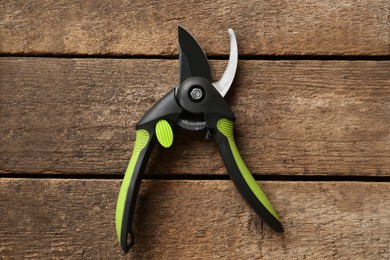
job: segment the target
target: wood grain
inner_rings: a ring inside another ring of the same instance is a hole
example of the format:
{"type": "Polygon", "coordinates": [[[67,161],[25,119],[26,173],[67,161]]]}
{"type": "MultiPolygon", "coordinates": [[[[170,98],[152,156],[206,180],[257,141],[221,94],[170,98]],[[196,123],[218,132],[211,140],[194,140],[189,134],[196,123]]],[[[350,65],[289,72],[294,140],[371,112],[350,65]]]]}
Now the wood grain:
{"type": "MultiPolygon", "coordinates": [[[[254,174],[271,175],[343,175],[390,176],[390,61],[240,61],[237,77],[227,98],[237,116],[236,129],[236,140],[244,160],[254,174]]],[[[0,173],[89,173],[122,174],[130,158],[135,136],[134,125],[154,103],[177,83],[177,61],[162,60],[13,58],[0,58],[0,109],[1,113],[0,124],[0,173]]],[[[214,142],[205,140],[205,132],[192,132],[178,129],[173,147],[169,149],[156,148],[149,165],[148,174],[225,174],[226,171],[214,142]]],[[[212,61],[214,75],[221,75],[227,61],[212,61]]]]}
{"type": "MultiPolygon", "coordinates": [[[[143,181],[136,215],[136,228],[137,242],[129,258],[158,259],[207,259],[216,258],[245,259],[388,259],[390,255],[390,218],[390,203],[390,183],[329,182],[263,182],[262,186],[270,198],[280,215],[285,228],[285,234],[277,234],[259,220],[241,198],[230,181],[143,181]]],[[[34,258],[99,259],[117,259],[122,256],[115,234],[114,217],[116,198],[119,187],[120,180],[64,180],[42,179],[4,179],[0,180],[0,255],[26,259],[34,258]]]]}
{"type": "Polygon", "coordinates": [[[13,54],[33,54],[37,55],[48,54],[119,55],[164,55],[171,56],[177,54],[177,24],[184,26],[194,34],[209,55],[227,55],[229,50],[227,28],[232,27],[237,35],[240,53],[244,55],[390,55],[389,2],[385,0],[341,0],[337,1],[327,0],[301,1],[232,1],[224,0],[203,2],[175,1],[63,1],[22,1],[6,0],[0,6],[0,53],[13,54]]]}

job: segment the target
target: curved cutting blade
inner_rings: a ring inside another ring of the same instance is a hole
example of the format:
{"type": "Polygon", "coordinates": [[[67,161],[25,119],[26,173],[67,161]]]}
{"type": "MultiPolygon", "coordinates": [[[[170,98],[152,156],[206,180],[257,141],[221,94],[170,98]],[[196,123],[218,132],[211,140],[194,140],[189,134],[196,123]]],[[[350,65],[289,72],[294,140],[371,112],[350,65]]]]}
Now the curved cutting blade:
{"type": "Polygon", "coordinates": [[[191,34],[186,31],[182,26],[178,26],[179,50],[179,83],[181,83],[186,79],[193,76],[199,76],[205,78],[211,82],[211,73],[208,61],[206,56],[200,46],[191,34]]]}
{"type": "Polygon", "coordinates": [[[223,75],[219,81],[213,83],[213,85],[223,97],[224,97],[230,88],[234,79],[237,67],[238,61],[238,51],[236,39],[234,32],[230,27],[228,30],[228,32],[230,40],[230,54],[228,64],[223,75]]]}
{"type": "MultiPolygon", "coordinates": [[[[179,84],[183,82],[186,79],[192,76],[200,76],[205,78],[211,82],[211,73],[207,58],[197,41],[182,27],[178,26],[179,38],[179,84]]],[[[228,29],[230,41],[230,54],[227,68],[219,81],[212,83],[221,95],[223,97],[225,96],[231,86],[235,76],[238,62],[238,51],[236,38],[233,29],[228,29]]],[[[205,122],[187,118],[178,120],[178,125],[189,130],[201,130],[205,128],[205,122]]]]}

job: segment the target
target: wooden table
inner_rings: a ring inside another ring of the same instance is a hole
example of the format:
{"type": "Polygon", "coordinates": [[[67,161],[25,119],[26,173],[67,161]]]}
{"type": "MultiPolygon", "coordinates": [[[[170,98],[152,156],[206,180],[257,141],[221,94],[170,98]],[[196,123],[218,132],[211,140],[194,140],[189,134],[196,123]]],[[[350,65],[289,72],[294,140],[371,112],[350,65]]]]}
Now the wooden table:
{"type": "Polygon", "coordinates": [[[134,144],[136,123],[155,101],[176,85],[178,64],[177,24],[186,27],[199,41],[210,58],[215,79],[219,78],[226,66],[229,47],[227,28],[235,29],[240,56],[237,76],[227,99],[237,117],[235,136],[242,156],[279,213],[285,229],[284,235],[275,233],[250,210],[229,179],[214,142],[205,140],[203,132],[176,131],[172,149],[155,148],[142,185],[135,218],[136,246],[125,258],[160,259],[217,258],[234,259],[390,259],[390,45],[389,0],[240,1],[235,3],[225,0],[202,3],[182,1],[96,1],[1,1],[0,14],[0,259],[46,258],[85,259],[117,259],[123,257],[115,233],[115,206],[121,180],[134,144]]]}

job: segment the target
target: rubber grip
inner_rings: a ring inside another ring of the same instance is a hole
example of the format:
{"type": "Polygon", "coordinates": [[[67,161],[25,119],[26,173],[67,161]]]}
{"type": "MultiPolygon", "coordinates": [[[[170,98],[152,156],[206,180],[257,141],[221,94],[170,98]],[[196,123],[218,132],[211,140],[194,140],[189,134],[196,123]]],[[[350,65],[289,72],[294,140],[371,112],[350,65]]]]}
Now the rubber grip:
{"type": "Polygon", "coordinates": [[[122,182],[117,202],[115,219],[116,225],[116,231],[118,239],[123,250],[126,254],[131,249],[135,242],[135,238],[132,229],[132,224],[136,201],[142,177],[152,149],[155,142],[155,134],[154,130],[140,129],[136,131],[136,137],[134,149],[122,182]],[[128,234],[130,234],[131,243],[128,243],[128,234]]]}
{"type": "Polygon", "coordinates": [[[230,176],[240,193],[247,202],[256,213],[260,217],[273,229],[278,232],[284,232],[280,219],[270,202],[255,180],[243,161],[239,153],[234,139],[233,128],[234,124],[233,121],[226,119],[219,119],[217,123],[216,132],[213,136],[217,143],[223,160],[230,176]]]}

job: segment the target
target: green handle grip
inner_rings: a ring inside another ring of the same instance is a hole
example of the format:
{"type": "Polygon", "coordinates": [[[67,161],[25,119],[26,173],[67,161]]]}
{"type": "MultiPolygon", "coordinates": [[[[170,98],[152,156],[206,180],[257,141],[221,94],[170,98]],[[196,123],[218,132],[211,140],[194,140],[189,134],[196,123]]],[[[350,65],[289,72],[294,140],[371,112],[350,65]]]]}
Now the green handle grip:
{"type": "Polygon", "coordinates": [[[129,251],[134,244],[135,239],[132,229],[132,223],[135,206],[141,180],[148,160],[155,141],[155,134],[153,130],[148,131],[144,129],[136,130],[136,137],[135,144],[132,155],[123,179],[118,198],[116,208],[115,223],[116,221],[116,231],[121,247],[125,253],[129,251]],[[131,242],[128,244],[128,234],[130,234],[131,242]]]}
{"type": "Polygon", "coordinates": [[[117,203],[115,220],[116,224],[116,232],[122,249],[126,253],[131,249],[135,241],[134,233],[132,230],[133,217],[139,189],[144,172],[152,150],[157,140],[164,147],[169,147],[173,141],[173,135],[171,127],[181,114],[183,110],[176,102],[175,93],[175,89],[172,89],[151,108],[141,119],[136,126],[136,137],[134,149],[129,163],[121,186],[117,203]],[[131,240],[128,244],[128,238],[129,234],[131,240]]]}
{"type": "Polygon", "coordinates": [[[233,133],[233,121],[226,119],[219,119],[217,123],[216,131],[214,135],[214,138],[218,144],[221,155],[229,174],[235,185],[243,197],[252,208],[264,221],[266,223],[277,232],[284,232],[283,228],[279,218],[276,212],[268,199],[256,182],[249,170],[246,166],[241,157],[236,146],[233,133]]]}

